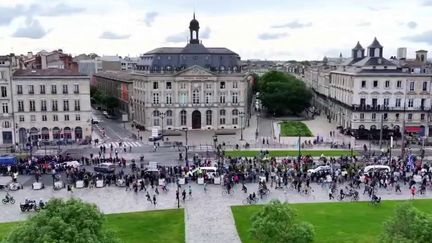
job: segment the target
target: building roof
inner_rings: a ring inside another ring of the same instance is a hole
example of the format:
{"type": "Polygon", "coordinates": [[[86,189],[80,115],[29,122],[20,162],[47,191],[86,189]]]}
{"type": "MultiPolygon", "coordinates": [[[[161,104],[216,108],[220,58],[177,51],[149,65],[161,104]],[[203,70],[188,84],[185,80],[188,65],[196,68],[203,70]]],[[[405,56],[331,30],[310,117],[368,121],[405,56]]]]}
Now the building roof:
{"type": "Polygon", "coordinates": [[[134,75],[134,74],[130,72],[120,71],[107,71],[103,72],[99,72],[93,75],[96,77],[98,77],[116,80],[124,82],[132,83],[134,81],[132,80],[140,79],[140,76],[138,75],[134,75]]]}
{"type": "Polygon", "coordinates": [[[184,47],[165,47],[157,48],[145,53],[144,55],[159,54],[213,54],[233,54],[237,55],[236,53],[226,48],[220,47],[212,47],[208,48],[201,44],[188,44],[184,47]]]}
{"type": "Polygon", "coordinates": [[[394,66],[396,65],[392,62],[384,58],[380,57],[366,57],[351,65],[359,67],[368,66],[394,66]]]}
{"type": "Polygon", "coordinates": [[[368,48],[383,48],[383,47],[379,42],[376,37],[375,37],[371,45],[368,46],[368,48]]]}
{"type": "Polygon", "coordinates": [[[356,46],[351,50],[353,50],[357,51],[358,50],[364,50],[364,49],[361,45],[359,41],[358,41],[356,46]]]}
{"type": "Polygon", "coordinates": [[[81,76],[85,77],[85,75],[82,75],[77,72],[72,70],[62,69],[52,68],[48,68],[50,69],[19,69],[14,72],[13,76],[16,77],[26,77],[39,76],[81,76]]]}
{"type": "Polygon", "coordinates": [[[429,52],[426,50],[417,50],[416,53],[421,52],[429,52]]]}

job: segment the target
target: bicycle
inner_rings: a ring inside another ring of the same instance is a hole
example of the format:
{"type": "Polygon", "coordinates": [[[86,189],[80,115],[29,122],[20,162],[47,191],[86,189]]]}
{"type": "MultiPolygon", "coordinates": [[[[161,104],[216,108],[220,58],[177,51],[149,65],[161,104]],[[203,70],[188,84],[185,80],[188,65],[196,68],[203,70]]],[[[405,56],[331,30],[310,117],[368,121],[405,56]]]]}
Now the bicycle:
{"type": "Polygon", "coordinates": [[[227,189],[223,189],[225,190],[222,190],[222,195],[224,196],[229,195],[233,195],[234,192],[233,189],[231,189],[228,191],[227,189]]]}
{"type": "Polygon", "coordinates": [[[256,198],[251,199],[250,197],[245,198],[247,199],[242,200],[242,203],[245,205],[249,205],[258,203],[258,199],[256,198]]]}

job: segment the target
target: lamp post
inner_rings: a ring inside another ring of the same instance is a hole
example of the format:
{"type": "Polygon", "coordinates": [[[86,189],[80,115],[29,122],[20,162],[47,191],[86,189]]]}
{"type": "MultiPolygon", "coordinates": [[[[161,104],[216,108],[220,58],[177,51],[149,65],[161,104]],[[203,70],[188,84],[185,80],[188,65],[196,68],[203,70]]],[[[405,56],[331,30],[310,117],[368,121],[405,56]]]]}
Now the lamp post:
{"type": "Polygon", "coordinates": [[[301,135],[300,131],[296,131],[298,132],[298,159],[300,162],[301,154],[301,135]]]}
{"type": "Polygon", "coordinates": [[[239,114],[241,119],[241,136],[240,140],[243,141],[243,121],[245,113],[244,112],[240,112],[239,114]]]}
{"type": "Polygon", "coordinates": [[[188,166],[188,128],[186,127],[182,129],[185,133],[185,154],[186,166],[188,166]]]}

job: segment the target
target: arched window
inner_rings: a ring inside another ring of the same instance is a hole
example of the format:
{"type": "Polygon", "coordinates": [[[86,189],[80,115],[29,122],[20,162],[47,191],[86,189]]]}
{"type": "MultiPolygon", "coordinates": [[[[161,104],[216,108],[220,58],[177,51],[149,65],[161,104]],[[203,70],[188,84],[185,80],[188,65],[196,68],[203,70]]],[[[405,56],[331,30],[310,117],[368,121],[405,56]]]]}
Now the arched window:
{"type": "Polygon", "coordinates": [[[158,110],[154,110],[153,113],[154,118],[155,117],[159,117],[160,113],[158,110]]]}
{"type": "Polygon", "coordinates": [[[212,126],[212,112],[211,110],[207,110],[206,113],[206,125],[210,126],[211,124],[212,126]]]}
{"type": "Polygon", "coordinates": [[[199,98],[199,89],[198,91],[197,89],[193,91],[192,96],[193,100],[193,104],[198,104],[200,103],[199,98]]]}
{"type": "Polygon", "coordinates": [[[180,113],[180,125],[182,126],[186,126],[187,122],[187,114],[185,110],[182,110],[180,113]]]}
{"type": "Polygon", "coordinates": [[[4,128],[10,128],[10,122],[9,121],[5,121],[3,125],[4,128]]]}
{"type": "Polygon", "coordinates": [[[219,114],[221,115],[219,116],[225,116],[226,115],[226,111],[223,109],[221,109],[219,114]]]}
{"type": "Polygon", "coordinates": [[[173,124],[173,120],[172,118],[173,114],[172,110],[167,110],[166,113],[166,118],[167,116],[166,120],[167,126],[172,126],[173,124]]]}
{"type": "Polygon", "coordinates": [[[167,112],[166,110],[166,116],[168,117],[172,117],[173,115],[173,114],[172,110],[168,110],[167,112]]]}
{"type": "Polygon", "coordinates": [[[233,109],[235,110],[232,110],[232,114],[233,116],[237,116],[239,114],[237,109],[233,109]]]}
{"type": "Polygon", "coordinates": [[[219,121],[220,125],[225,125],[226,121],[225,114],[226,116],[226,111],[223,109],[222,108],[219,112],[220,118],[219,116],[219,121]]]}

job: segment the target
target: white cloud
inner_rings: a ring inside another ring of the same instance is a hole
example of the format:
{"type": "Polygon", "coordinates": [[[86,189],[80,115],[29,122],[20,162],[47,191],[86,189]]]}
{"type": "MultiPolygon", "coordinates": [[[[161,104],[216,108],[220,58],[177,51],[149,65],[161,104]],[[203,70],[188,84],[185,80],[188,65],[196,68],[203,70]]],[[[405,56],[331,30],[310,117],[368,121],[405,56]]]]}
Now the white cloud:
{"type": "Polygon", "coordinates": [[[170,35],[167,37],[166,37],[165,41],[171,43],[175,43],[186,42],[186,41],[188,37],[188,32],[185,31],[185,32],[178,33],[170,35]]]}
{"type": "Polygon", "coordinates": [[[114,40],[123,39],[127,39],[132,35],[128,34],[120,34],[109,31],[106,31],[104,32],[100,35],[101,40],[102,39],[109,39],[114,40]]]}
{"type": "Polygon", "coordinates": [[[403,38],[403,39],[414,42],[419,42],[426,43],[430,45],[432,45],[432,30],[411,36],[407,36],[403,38]]]}
{"type": "Polygon", "coordinates": [[[14,37],[23,38],[38,39],[42,38],[50,32],[46,30],[42,27],[42,26],[39,21],[30,17],[28,18],[27,18],[25,22],[25,26],[17,29],[12,36],[14,37]]]}
{"type": "Polygon", "coordinates": [[[199,37],[202,39],[209,39],[210,37],[211,29],[208,27],[207,26],[204,30],[199,33],[199,37]]]}
{"type": "Polygon", "coordinates": [[[416,28],[418,24],[416,22],[412,21],[411,21],[407,23],[407,26],[411,29],[415,29],[416,28]]]}
{"type": "Polygon", "coordinates": [[[273,25],[272,28],[288,28],[295,29],[300,28],[311,27],[312,25],[312,23],[310,22],[306,23],[302,23],[297,20],[291,22],[279,25],[273,25]]]}
{"type": "Polygon", "coordinates": [[[262,33],[258,35],[258,38],[262,40],[274,40],[283,38],[288,36],[288,34],[286,33],[262,33]]]}

